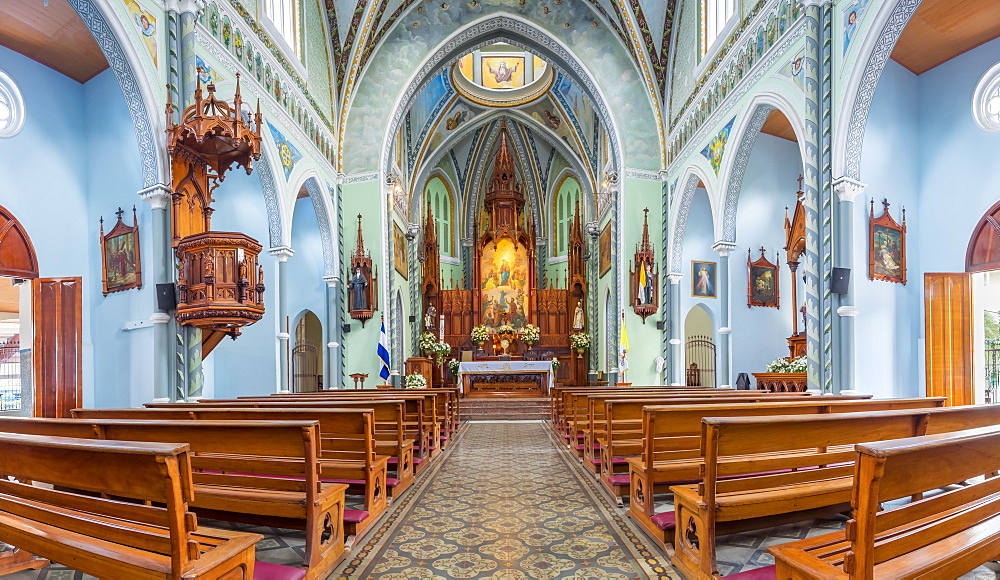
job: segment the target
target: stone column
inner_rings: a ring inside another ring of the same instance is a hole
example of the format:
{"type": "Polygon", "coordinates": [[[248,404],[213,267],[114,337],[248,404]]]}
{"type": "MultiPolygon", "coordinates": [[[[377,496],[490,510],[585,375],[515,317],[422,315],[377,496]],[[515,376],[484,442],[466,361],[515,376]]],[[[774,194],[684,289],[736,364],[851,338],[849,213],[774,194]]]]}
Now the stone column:
{"type": "Polygon", "coordinates": [[[327,351],[327,362],[324,372],[324,389],[338,389],[342,387],[343,379],[341,371],[342,367],[342,310],[341,306],[343,302],[341,294],[342,286],[342,279],[338,276],[326,276],[322,278],[327,286],[326,292],[327,306],[327,317],[326,324],[328,341],[326,345],[327,351]]]}
{"type": "MultiPolygon", "coordinates": [[[[854,304],[854,283],[849,283],[846,294],[839,295],[837,302],[838,339],[835,360],[838,367],[839,384],[834,384],[833,394],[855,394],[855,334],[854,319],[859,312],[854,304]]],[[[847,177],[840,177],[833,181],[833,189],[839,200],[837,207],[837,226],[836,263],[838,267],[848,268],[852,270],[851,278],[855,279],[862,274],[853,268],[853,223],[856,197],[864,192],[866,184],[847,177]]]]}
{"type": "Polygon", "coordinates": [[[729,273],[729,255],[736,245],[730,242],[719,241],[713,245],[713,249],[719,256],[717,288],[717,296],[720,306],[718,362],[717,366],[716,381],[718,387],[728,388],[732,383],[730,365],[731,360],[730,345],[730,296],[729,273]]]}
{"type": "MultiPolygon", "coordinates": [[[[150,277],[154,284],[170,283],[174,280],[171,255],[169,214],[168,209],[171,199],[170,187],[163,184],[157,184],[137,192],[141,199],[149,204],[151,211],[151,248],[147,250],[151,265],[150,277]]],[[[149,318],[153,325],[153,402],[170,402],[171,392],[174,347],[171,340],[174,319],[167,310],[156,308],[149,318]]],[[[154,307],[157,304],[154,291],[154,307]]]]}
{"type": "Polygon", "coordinates": [[[269,248],[269,253],[278,259],[276,313],[279,330],[276,337],[278,341],[279,370],[278,393],[288,393],[290,384],[289,378],[290,366],[290,331],[287,318],[287,260],[295,253],[290,247],[284,246],[269,248]]]}
{"type": "Polygon", "coordinates": [[[671,273],[667,275],[668,283],[669,335],[669,348],[668,359],[670,384],[674,386],[681,386],[685,384],[684,371],[683,332],[682,326],[680,285],[683,275],[679,273],[671,273]]]}

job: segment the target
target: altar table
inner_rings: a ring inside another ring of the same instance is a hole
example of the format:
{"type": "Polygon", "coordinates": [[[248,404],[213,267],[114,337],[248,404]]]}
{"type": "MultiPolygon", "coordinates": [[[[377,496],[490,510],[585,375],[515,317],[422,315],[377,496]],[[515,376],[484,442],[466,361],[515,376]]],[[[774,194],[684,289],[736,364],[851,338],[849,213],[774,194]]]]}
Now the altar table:
{"type": "Polygon", "coordinates": [[[461,362],[459,366],[458,378],[465,395],[469,395],[472,390],[472,376],[477,374],[488,375],[545,375],[542,388],[542,396],[547,396],[549,390],[554,384],[554,374],[551,360],[543,361],[485,361],[461,362]]]}

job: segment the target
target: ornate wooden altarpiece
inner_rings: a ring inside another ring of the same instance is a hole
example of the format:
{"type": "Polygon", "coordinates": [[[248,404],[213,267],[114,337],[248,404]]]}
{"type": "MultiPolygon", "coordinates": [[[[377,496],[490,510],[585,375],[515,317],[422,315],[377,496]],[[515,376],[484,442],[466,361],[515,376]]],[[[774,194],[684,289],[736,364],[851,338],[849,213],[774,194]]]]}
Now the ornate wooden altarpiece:
{"type": "Polygon", "coordinates": [[[178,257],[178,302],[175,316],[181,324],[202,329],[202,357],[206,356],[226,336],[237,337],[243,327],[262,319],[264,312],[263,270],[256,261],[262,246],[254,239],[241,233],[211,231],[213,193],[233,165],[242,166],[250,175],[253,161],[260,159],[262,119],[259,104],[252,123],[244,120],[238,73],[233,105],[215,98],[215,84],[207,84],[208,98],[204,98],[199,75],[194,96],[195,102],[182,112],[179,125],[174,123],[174,107],[169,91],[166,109],[167,149],[172,161],[172,242],[178,257]]]}
{"type": "Polygon", "coordinates": [[[797,269],[800,264],[800,259],[806,248],[806,235],[805,212],[803,203],[804,195],[802,188],[803,177],[801,174],[798,179],[799,186],[795,208],[791,219],[789,219],[787,205],[785,219],[785,248],[787,263],[791,272],[791,289],[793,333],[787,340],[789,349],[790,357],[797,358],[806,354],[806,330],[804,324],[802,330],[799,330],[798,319],[799,313],[798,309],[797,290],[798,284],[797,269]]]}
{"type": "Polygon", "coordinates": [[[643,323],[647,317],[657,312],[659,304],[658,275],[654,249],[649,239],[648,224],[648,208],[644,212],[643,232],[641,241],[637,246],[633,261],[633,265],[630,269],[631,289],[631,302],[635,313],[642,317],[643,323]]]}
{"type": "Polygon", "coordinates": [[[358,226],[356,247],[350,258],[350,268],[347,279],[348,303],[349,316],[353,319],[360,320],[363,328],[367,321],[371,319],[378,309],[377,272],[374,268],[370,252],[365,249],[362,231],[362,215],[358,214],[358,226]]]}
{"type": "MultiPolygon", "coordinates": [[[[453,346],[452,356],[458,358],[461,350],[477,350],[469,336],[474,325],[483,324],[494,328],[505,322],[519,328],[529,323],[540,327],[540,341],[529,350],[524,344],[516,343],[510,349],[514,358],[558,358],[562,363],[557,372],[557,382],[569,384],[586,384],[587,360],[575,357],[568,345],[572,313],[579,301],[586,305],[586,275],[581,221],[578,207],[570,230],[567,288],[538,288],[536,278],[535,227],[525,212],[525,197],[523,187],[517,178],[515,162],[510,149],[506,123],[501,126],[500,139],[491,179],[487,184],[474,244],[473,279],[465,288],[442,289],[434,218],[429,209],[424,227],[424,254],[422,290],[425,311],[432,306],[444,317],[444,340],[453,346]]],[[[495,359],[493,345],[488,343],[485,352],[476,352],[479,360],[495,359]]],[[[476,379],[486,382],[503,378],[483,375],[476,379]]]]}

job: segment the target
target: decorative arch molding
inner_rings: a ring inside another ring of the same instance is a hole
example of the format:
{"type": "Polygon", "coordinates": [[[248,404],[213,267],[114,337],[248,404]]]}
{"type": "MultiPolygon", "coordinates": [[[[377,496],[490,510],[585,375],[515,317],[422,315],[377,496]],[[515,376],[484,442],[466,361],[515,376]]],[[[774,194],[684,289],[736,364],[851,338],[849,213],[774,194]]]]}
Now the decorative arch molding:
{"type": "Polygon", "coordinates": [[[290,225],[287,229],[283,227],[281,205],[279,201],[279,195],[274,177],[273,162],[266,148],[261,148],[261,155],[262,159],[255,167],[261,186],[264,198],[268,221],[269,243],[270,247],[290,246],[290,231],[287,240],[284,239],[283,231],[290,230],[290,225]]]}
{"type": "MultiPolygon", "coordinates": [[[[334,243],[332,209],[329,198],[325,194],[317,175],[308,175],[303,184],[307,191],[312,202],[321,238],[324,261],[324,276],[337,276],[339,271],[338,258],[338,253],[334,243]]],[[[289,239],[291,234],[289,231],[289,239]]]]}
{"type": "Polygon", "coordinates": [[[861,156],[868,115],[882,73],[900,36],[922,0],[895,0],[881,6],[872,25],[865,36],[855,63],[859,63],[868,54],[864,67],[854,65],[847,83],[845,98],[834,134],[836,138],[833,148],[833,175],[841,174],[856,180],[860,179],[861,156]],[[847,106],[851,94],[855,97],[852,106],[847,106]]]}
{"type": "Polygon", "coordinates": [[[33,245],[25,229],[12,213],[0,205],[0,258],[0,276],[33,279],[39,277],[38,261],[33,245]]]}
{"type": "Polygon", "coordinates": [[[449,175],[439,168],[435,167],[422,182],[422,186],[418,190],[420,194],[418,203],[411,203],[410,212],[410,223],[420,224],[422,228],[424,221],[424,208],[425,204],[424,193],[427,187],[433,179],[439,178],[444,185],[451,202],[451,225],[450,246],[452,250],[452,255],[460,256],[460,248],[457,224],[457,218],[461,213],[460,207],[461,201],[458,190],[449,175]]]}
{"type": "Polygon", "coordinates": [[[710,183],[705,172],[700,167],[691,166],[686,170],[682,181],[682,192],[679,199],[673,229],[673,236],[671,246],[671,254],[670,273],[683,274],[682,266],[683,246],[686,227],[691,205],[699,183],[700,182],[705,186],[712,209],[713,223],[716,215],[715,205],[712,201],[714,197],[710,189],[710,183]]]}
{"type": "MultiPolygon", "coordinates": [[[[611,157],[620,170],[624,168],[618,128],[608,108],[606,99],[592,74],[582,64],[580,59],[562,43],[534,24],[514,14],[500,12],[482,18],[465,26],[440,43],[411,77],[395,105],[393,115],[384,134],[379,169],[387,175],[392,162],[392,145],[407,112],[417,94],[428,85],[436,71],[445,63],[456,59],[463,54],[500,41],[532,52],[548,59],[551,65],[563,70],[590,98],[607,130],[611,149],[611,157]]],[[[343,141],[349,140],[345,133],[343,141]]]]}
{"type": "Polygon", "coordinates": [[[134,129],[142,168],[143,187],[147,188],[159,183],[169,183],[169,164],[166,157],[165,132],[157,117],[150,114],[160,108],[151,88],[137,72],[142,70],[141,62],[132,45],[118,40],[128,37],[120,22],[106,3],[89,0],[68,0],[94,37],[115,75],[125,100],[134,129]]]}
{"type": "Polygon", "coordinates": [[[722,182],[726,192],[722,210],[721,231],[716,231],[716,240],[735,243],[738,202],[745,172],[757,138],[766,120],[773,110],[779,110],[788,120],[796,135],[800,156],[803,160],[805,153],[804,125],[791,104],[780,96],[768,93],[759,95],[753,99],[747,109],[750,113],[744,116],[738,130],[737,139],[732,142],[739,144],[736,153],[728,161],[722,182]]]}
{"type": "Polygon", "coordinates": [[[543,208],[548,212],[547,219],[543,219],[543,223],[547,225],[545,229],[550,241],[547,249],[549,257],[556,257],[556,214],[555,207],[558,193],[565,181],[570,178],[576,181],[580,189],[581,211],[581,226],[588,221],[587,208],[588,210],[587,198],[592,196],[586,196],[578,174],[570,166],[562,169],[551,182],[550,190],[545,193],[543,208]]]}
{"type": "Polygon", "coordinates": [[[965,272],[979,272],[1000,270],[1000,202],[997,202],[982,216],[974,229],[968,245],[965,263],[965,272]]]}

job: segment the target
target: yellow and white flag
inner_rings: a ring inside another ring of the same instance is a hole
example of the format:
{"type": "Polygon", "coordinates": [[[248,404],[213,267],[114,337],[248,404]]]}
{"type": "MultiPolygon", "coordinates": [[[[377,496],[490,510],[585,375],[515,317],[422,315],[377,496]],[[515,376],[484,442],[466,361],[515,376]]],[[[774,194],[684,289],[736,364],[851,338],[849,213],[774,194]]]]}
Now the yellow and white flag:
{"type": "Polygon", "coordinates": [[[628,363],[627,356],[629,348],[625,322],[624,312],[622,312],[621,319],[621,326],[619,350],[619,361],[618,366],[620,375],[624,378],[624,374],[628,367],[628,363]]]}

